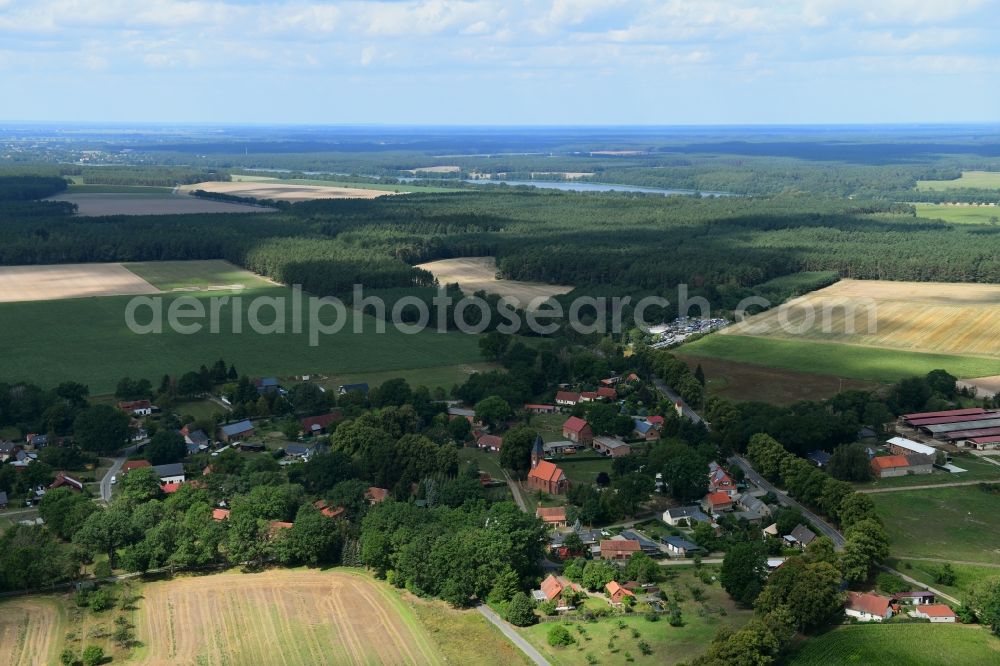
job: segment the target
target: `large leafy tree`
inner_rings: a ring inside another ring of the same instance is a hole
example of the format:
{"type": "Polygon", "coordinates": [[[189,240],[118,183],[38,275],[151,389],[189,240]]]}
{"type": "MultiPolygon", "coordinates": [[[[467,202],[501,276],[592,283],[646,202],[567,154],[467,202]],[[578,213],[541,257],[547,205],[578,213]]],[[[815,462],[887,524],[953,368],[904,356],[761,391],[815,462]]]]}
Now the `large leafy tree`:
{"type": "Polygon", "coordinates": [[[888,538],[884,528],[877,520],[868,518],[854,523],[845,530],[845,543],[841,558],[841,564],[845,580],[853,583],[868,580],[875,566],[887,557],[889,552],[888,538]]]}
{"type": "Polygon", "coordinates": [[[177,462],[183,459],[187,452],[184,437],[174,430],[159,430],[151,439],[149,443],[145,445],[144,454],[153,466],[177,462]]]}
{"type": "Polygon", "coordinates": [[[521,475],[525,474],[530,468],[531,454],[537,434],[537,432],[526,426],[518,426],[505,434],[499,457],[501,465],[521,475]]]}
{"type": "Polygon", "coordinates": [[[73,427],[75,440],[82,449],[100,454],[107,454],[115,452],[127,445],[130,439],[129,416],[109,405],[99,404],[82,411],[75,419],[73,427]]]}
{"type": "Polygon", "coordinates": [[[753,542],[741,542],[732,545],[726,553],[720,572],[720,581],[723,587],[735,601],[750,607],[761,592],[768,575],[768,569],[766,563],[766,556],[760,544],[753,542]]]}

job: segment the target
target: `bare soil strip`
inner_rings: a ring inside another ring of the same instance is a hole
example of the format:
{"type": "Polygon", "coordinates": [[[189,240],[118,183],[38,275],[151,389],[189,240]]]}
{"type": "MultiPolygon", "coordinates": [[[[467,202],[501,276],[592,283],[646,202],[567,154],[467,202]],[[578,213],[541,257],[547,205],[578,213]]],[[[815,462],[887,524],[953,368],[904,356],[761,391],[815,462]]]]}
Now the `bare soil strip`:
{"type": "Polygon", "coordinates": [[[531,300],[538,297],[547,297],[569,293],[574,287],[500,279],[496,277],[496,261],[494,257],[465,257],[435,261],[416,266],[432,273],[441,285],[457,283],[467,295],[480,290],[485,292],[518,299],[522,307],[526,307],[531,300]]]}
{"type": "Polygon", "coordinates": [[[0,303],[78,298],[99,296],[155,294],[161,291],[130,271],[119,263],[101,264],[73,264],[26,266],[0,266],[0,303]]]}
{"type": "Polygon", "coordinates": [[[351,198],[370,199],[395,193],[389,191],[346,187],[284,184],[279,181],[255,182],[206,182],[182,186],[178,191],[185,192],[192,192],[196,190],[228,194],[247,198],[281,200],[290,202],[323,199],[347,199],[351,198]]]}

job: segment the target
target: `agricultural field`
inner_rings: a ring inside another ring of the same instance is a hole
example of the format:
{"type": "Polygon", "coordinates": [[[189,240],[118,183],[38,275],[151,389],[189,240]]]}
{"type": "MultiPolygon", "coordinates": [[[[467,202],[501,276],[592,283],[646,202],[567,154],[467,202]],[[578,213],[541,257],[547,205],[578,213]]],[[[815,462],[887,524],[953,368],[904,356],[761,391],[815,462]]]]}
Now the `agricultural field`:
{"type": "Polygon", "coordinates": [[[293,202],[323,199],[369,199],[389,194],[386,190],[368,188],[358,184],[347,187],[331,185],[304,185],[276,179],[251,181],[245,180],[233,182],[225,182],[213,181],[181,186],[177,191],[188,193],[199,190],[248,198],[277,200],[293,202]]]}
{"type": "Polygon", "coordinates": [[[67,201],[77,205],[77,215],[85,217],[123,215],[165,215],[211,213],[255,213],[273,211],[266,207],[212,200],[189,196],[168,190],[150,192],[144,187],[140,193],[126,192],[124,187],[92,186],[97,189],[74,191],[49,198],[54,201],[67,201]]]}
{"type": "Polygon", "coordinates": [[[704,358],[710,358],[745,364],[791,371],[795,373],[813,373],[871,382],[893,382],[906,377],[921,376],[935,369],[946,369],[955,376],[963,378],[977,377],[987,374],[1000,374],[1000,359],[957,355],[926,353],[799,340],[714,334],[682,346],[677,353],[687,357],[688,363],[704,358]]]}
{"type": "Polygon", "coordinates": [[[963,171],[960,178],[951,180],[929,180],[917,181],[916,189],[920,191],[937,190],[944,190],[962,188],[995,189],[1000,189],[1000,172],[980,171],[963,171]]]}
{"type": "Polygon", "coordinates": [[[869,494],[888,532],[891,555],[901,559],[914,557],[943,558],[956,561],[1000,564],[1000,495],[982,491],[977,485],[869,494]]]}
{"type": "Polygon", "coordinates": [[[496,261],[494,257],[464,257],[441,260],[422,264],[416,267],[431,272],[441,285],[457,283],[467,295],[481,290],[486,292],[517,299],[524,308],[532,299],[549,297],[569,293],[574,287],[544,284],[502,279],[497,278],[496,261]]]}
{"type": "Polygon", "coordinates": [[[958,386],[970,387],[976,389],[976,393],[978,397],[992,397],[1000,392],[1000,375],[992,375],[994,376],[971,378],[960,382],[958,386]]]}
{"type": "Polygon", "coordinates": [[[43,597],[25,597],[0,603],[0,663],[13,666],[44,666],[57,663],[66,626],[66,614],[60,603],[53,598],[43,597]]]}
{"type": "Polygon", "coordinates": [[[191,291],[236,290],[275,286],[274,282],[224,260],[187,260],[181,261],[136,262],[121,264],[128,270],[137,275],[161,291],[191,291]]]}
{"type": "Polygon", "coordinates": [[[135,661],[146,664],[198,663],[203,664],[264,664],[279,661],[286,664],[336,663],[341,664],[391,663],[398,664],[443,664],[442,655],[427,632],[395,592],[360,573],[345,571],[274,570],[257,574],[226,573],[217,575],[188,577],[145,584],[137,624],[137,638],[145,644],[135,661]]]}
{"type": "Polygon", "coordinates": [[[742,335],[783,339],[809,340],[942,354],[979,355],[1000,359],[1000,347],[996,343],[1000,330],[1000,285],[960,283],[924,283],[845,279],[726,328],[719,335],[742,335]]]}
{"type": "Polygon", "coordinates": [[[955,224],[997,224],[997,220],[1000,215],[1000,208],[994,206],[962,204],[937,204],[915,203],[916,217],[939,220],[955,224]]]}
{"type": "Polygon", "coordinates": [[[39,301],[115,295],[138,295],[159,293],[159,289],[119,263],[101,264],[73,264],[18,266],[0,266],[0,303],[39,301]]]}
{"type": "MultiPolygon", "coordinates": [[[[92,394],[110,393],[123,376],[157,380],[165,374],[179,375],[220,358],[236,365],[240,372],[255,375],[285,376],[307,374],[362,377],[369,373],[392,373],[481,362],[477,336],[458,333],[441,334],[429,331],[409,336],[388,325],[384,334],[375,333],[375,319],[347,311],[344,327],[336,334],[318,336],[318,345],[310,346],[308,321],[303,324],[301,333],[294,333],[291,307],[286,307],[281,324],[285,333],[262,334],[251,331],[245,309],[242,315],[243,333],[234,332],[232,302],[221,308],[217,333],[205,322],[200,331],[186,335],[169,329],[165,313],[163,333],[136,334],[126,326],[125,311],[132,297],[113,296],[98,298],[0,304],[0,336],[5,342],[5,352],[0,358],[0,374],[6,381],[29,381],[48,387],[73,378],[88,384],[92,394]],[[354,334],[354,321],[359,318],[363,333],[354,334]]],[[[244,308],[254,296],[291,298],[291,290],[280,286],[247,290],[241,294],[244,308]]],[[[161,295],[164,314],[177,298],[196,298],[204,302],[208,314],[212,292],[161,295]]],[[[264,324],[273,321],[272,309],[264,308],[259,317],[264,324]]],[[[147,308],[136,315],[143,324],[152,317],[147,308]]],[[[333,323],[333,313],[323,312],[323,321],[333,323]]]]}
{"type": "Polygon", "coordinates": [[[865,625],[843,626],[806,641],[802,649],[787,661],[792,666],[836,666],[852,664],[891,664],[895,666],[939,666],[943,664],[994,664],[1000,661],[1000,640],[978,626],[951,624],[887,624],[872,623],[865,625]]]}
{"type": "Polygon", "coordinates": [[[547,634],[553,623],[545,622],[519,630],[554,666],[581,666],[588,663],[588,655],[593,655],[594,663],[613,665],[632,663],[639,665],[676,664],[686,662],[705,651],[719,629],[741,626],[752,617],[753,611],[737,607],[717,582],[707,586],[695,577],[692,568],[687,567],[676,578],[661,585],[668,595],[683,599],[680,603],[685,626],[673,627],[663,618],[656,622],[650,622],[641,616],[611,617],[594,622],[568,623],[567,627],[577,642],[567,647],[551,647],[547,641],[547,634]],[[705,598],[704,602],[694,602],[687,585],[696,585],[704,590],[705,598]],[[644,656],[639,646],[639,640],[647,643],[651,652],[644,656]],[[638,632],[638,639],[633,632],[638,632]]]}
{"type": "Polygon", "coordinates": [[[316,382],[327,388],[336,388],[340,385],[354,383],[368,383],[371,389],[390,379],[403,378],[413,387],[422,385],[432,390],[439,388],[449,391],[454,385],[464,383],[470,375],[498,370],[502,368],[499,364],[479,362],[423,368],[353,373],[339,373],[316,382]]]}
{"type": "Polygon", "coordinates": [[[688,356],[678,353],[678,358],[685,361],[693,372],[700,364],[706,377],[706,385],[710,394],[735,401],[758,401],[781,405],[796,402],[806,396],[810,399],[819,400],[831,397],[840,391],[849,389],[868,390],[876,387],[875,383],[851,379],[844,379],[831,374],[819,374],[808,372],[795,372],[706,356],[688,356]]]}

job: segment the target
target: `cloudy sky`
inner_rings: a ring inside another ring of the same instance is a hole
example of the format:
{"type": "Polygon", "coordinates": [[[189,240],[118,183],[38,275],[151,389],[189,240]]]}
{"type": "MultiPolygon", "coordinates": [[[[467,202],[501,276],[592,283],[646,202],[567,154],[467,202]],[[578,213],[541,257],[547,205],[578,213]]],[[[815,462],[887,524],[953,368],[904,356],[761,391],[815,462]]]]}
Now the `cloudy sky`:
{"type": "Polygon", "coordinates": [[[491,124],[629,124],[969,122],[1000,121],[1000,0],[559,0],[347,2],[242,0],[0,0],[0,120],[40,120],[299,123],[491,124]]]}

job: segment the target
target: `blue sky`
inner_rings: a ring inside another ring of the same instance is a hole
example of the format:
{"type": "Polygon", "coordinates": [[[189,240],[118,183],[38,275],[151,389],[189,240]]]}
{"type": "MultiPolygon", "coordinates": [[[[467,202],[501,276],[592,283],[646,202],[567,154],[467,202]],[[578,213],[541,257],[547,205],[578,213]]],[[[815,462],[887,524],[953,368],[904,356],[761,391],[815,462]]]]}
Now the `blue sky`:
{"type": "Polygon", "coordinates": [[[289,123],[534,124],[672,124],[987,122],[1000,121],[1000,0],[802,0],[798,2],[725,0],[621,1],[617,0],[354,2],[219,0],[0,0],[0,119],[9,120],[289,123]]]}

